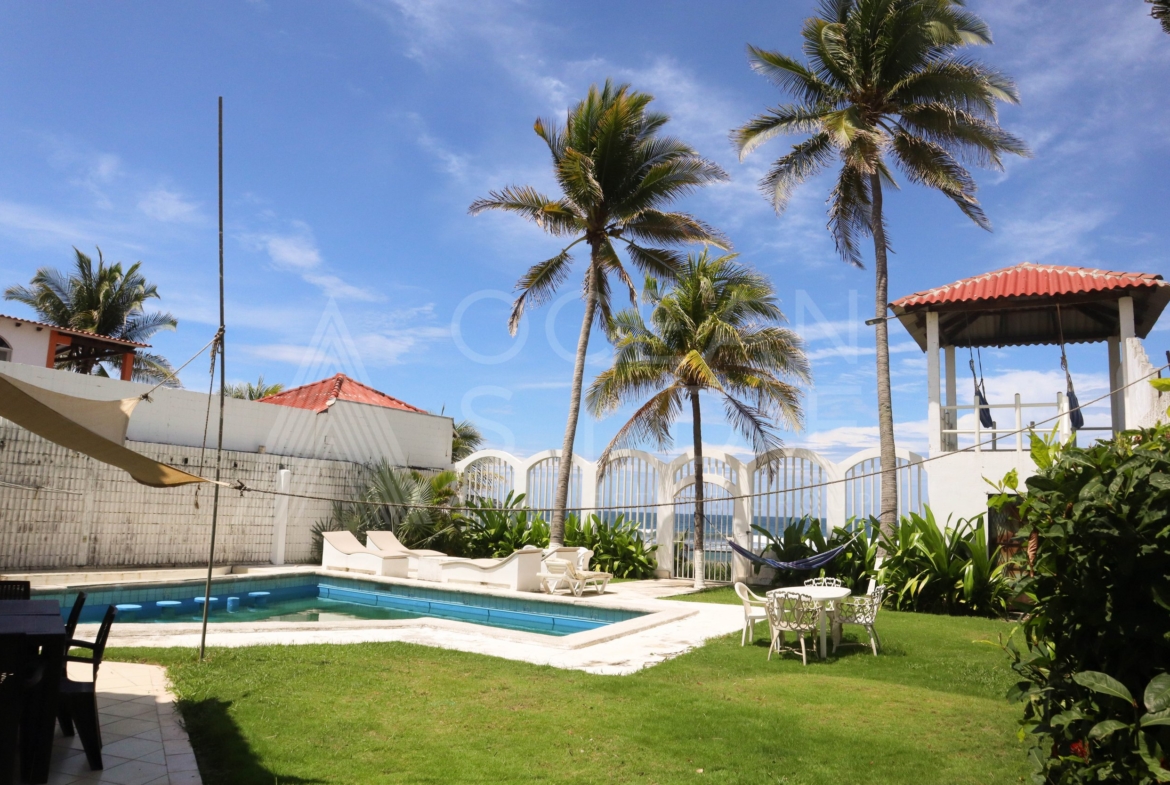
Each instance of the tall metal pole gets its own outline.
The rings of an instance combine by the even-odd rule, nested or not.
[[[220,397],[215,479],[216,483],[214,488],[209,558],[203,607],[202,626],[199,656],[200,661],[204,660],[209,609],[211,604],[211,586],[214,561],[221,474],[221,459],[223,442],[226,365],[225,354],[224,263],[223,178],[223,99],[221,95],[218,100],[218,198],[219,238],[219,322]]]

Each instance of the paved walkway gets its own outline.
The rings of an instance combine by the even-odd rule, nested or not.
[[[101,666],[98,681],[98,703],[102,730],[104,771],[90,771],[78,736],[64,737],[57,726],[54,752],[50,769],[49,785],[65,785],[69,783],[114,783],[118,785],[202,785],[186,731],[179,724],[174,697],[168,690],[164,668],[157,666],[105,661]],[[88,666],[70,663],[70,678],[88,681],[90,670]]]

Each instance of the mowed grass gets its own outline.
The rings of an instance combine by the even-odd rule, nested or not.
[[[1012,783],[1022,781],[1027,770],[1014,727],[1019,709],[1003,699],[1012,676],[1001,650],[990,644],[1009,632],[1008,624],[985,620],[882,612],[878,622],[885,649],[877,659],[859,647],[805,668],[792,656],[767,662],[763,629],[754,645],[740,648],[738,634],[721,638],[683,656],[630,676],[599,676],[408,644],[280,646],[211,650],[208,662],[197,664],[192,650],[111,649],[108,658],[168,665],[205,783],[507,783],[690,782],[852,785],[864,783]],[[716,591],[691,600],[722,601]]]

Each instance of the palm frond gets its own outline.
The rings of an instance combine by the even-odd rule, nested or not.
[[[892,145],[899,166],[911,181],[937,189],[947,196],[973,221],[982,228],[990,230],[990,223],[974,195],[978,187],[969,172],[942,147],[926,140],[907,134],[899,134],[894,137]]]
[[[550,234],[563,236],[581,230],[580,218],[572,204],[564,200],[555,200],[540,193],[530,186],[509,186],[499,191],[490,191],[488,197],[475,200],[469,207],[469,214],[476,215],[489,210],[501,210],[519,215],[531,221]]]
[[[833,111],[832,107],[821,105],[783,105],[769,109],[765,113],[758,115],[739,128],[732,132],[730,138],[733,145],[737,150],[741,161],[759,146],[779,135],[813,133],[819,130],[826,113]]]
[[[670,429],[682,410],[682,395],[684,388],[678,385],[673,385],[658,393],[640,407],[618,431],[600,456],[598,462],[598,479],[603,478],[614,450],[623,449],[634,445],[650,442],[660,450],[669,449],[673,443]]]
[[[751,69],[768,79],[779,88],[798,97],[805,104],[835,103],[840,97],[840,91],[822,80],[811,70],[796,60],[781,53],[761,49],[748,44],[748,57]]]
[[[615,233],[623,237],[631,237],[642,241],[665,244],[677,244],[702,243],[726,250],[731,247],[731,241],[723,234],[704,222],[688,214],[676,212],[665,212],[651,209],[639,212],[636,216],[621,223]]]
[[[549,299],[568,275],[568,271],[572,258],[569,250],[581,240],[578,240],[551,258],[532,266],[516,284],[516,289],[521,293],[514,302],[508,326],[510,335],[515,335],[524,311],[529,304],[538,307]]]
[[[761,191],[769,198],[778,214],[783,212],[797,186],[816,174],[828,165],[832,160],[835,149],[830,134],[821,132],[798,144],[793,146],[792,151],[775,162],[761,181]]]

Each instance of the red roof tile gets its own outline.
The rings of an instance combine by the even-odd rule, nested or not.
[[[339,373],[332,377],[277,393],[259,400],[262,402],[311,410],[322,413],[336,400],[373,405],[381,407],[425,414],[425,410],[413,406],[383,393]]]
[[[1168,286],[1160,274],[1118,272],[1067,266],[1024,263],[958,281],[944,286],[912,294],[894,301],[890,306],[903,309],[933,304],[971,302],[1016,297],[1036,297],[1075,294],[1147,287]]]
[[[46,327],[63,334],[80,336],[98,339],[119,345],[131,346],[143,348],[150,348],[149,344],[141,343],[109,336],[90,331],[64,327],[25,318],[0,314],[0,318],[9,319],[15,322],[31,324],[40,327]]]

